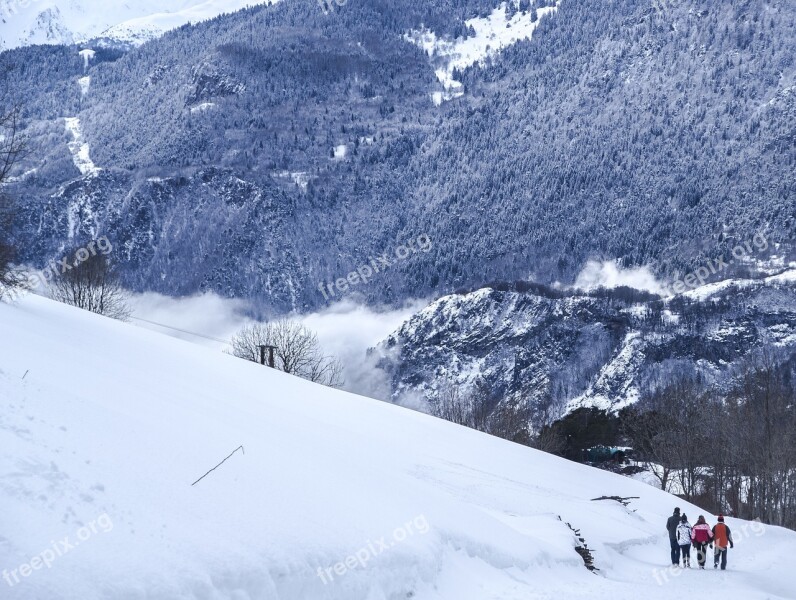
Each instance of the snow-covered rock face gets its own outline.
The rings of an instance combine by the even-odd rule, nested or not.
[[[68,44],[95,39],[101,39],[111,43],[136,46],[183,25],[208,20],[222,13],[234,12],[248,6],[274,3],[279,0],[138,0],[131,2],[88,0],[0,0],[0,51],[35,44]]]
[[[689,597],[698,587],[719,586],[725,600],[788,600],[796,597],[792,568],[796,532],[729,518],[735,541],[726,574],[668,570],[669,545],[663,524],[676,505],[689,515],[705,514],[698,507],[632,479],[565,460],[404,409],[316,385],[271,369],[30,295],[13,304],[0,303],[0,500],[3,528],[0,540],[0,596],[5,600],[251,599],[268,600],[466,600],[548,598],[572,600],[666,600]],[[572,528],[577,529],[594,554],[599,577],[585,569]],[[594,500],[607,494],[634,498],[628,508],[613,500]]]
[[[498,400],[519,393],[530,398],[537,409],[551,403],[560,413],[584,406],[616,411],[638,400],[643,393],[683,375],[699,373],[707,383],[724,384],[734,365],[763,345],[796,349],[796,269],[758,280],[730,280],[667,299],[638,302],[617,297],[539,295],[487,288],[469,294],[444,297],[417,314],[377,348],[383,355],[380,366],[391,374],[394,400],[422,397],[433,402],[442,386],[450,381],[468,387],[481,379]]]

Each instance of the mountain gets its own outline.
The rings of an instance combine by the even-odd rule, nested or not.
[[[664,523],[676,504],[693,518],[702,512],[698,507],[629,478],[587,467],[391,405],[318,386],[286,374],[31,295],[14,305],[0,304],[0,509],[5,517],[0,546],[3,599],[119,600],[123,598],[258,598],[267,600],[450,599],[524,598],[543,592],[564,599],[665,599],[690,593],[698,586],[718,587],[729,600],[786,600],[796,593],[791,572],[796,532],[728,517],[735,539],[726,574],[668,569],[669,549]],[[628,506],[602,496],[630,497]]]
[[[759,279],[728,279],[664,298],[627,289],[601,290],[589,293],[547,289],[526,284],[506,284],[441,298],[412,317],[376,348],[380,367],[391,375],[394,402],[436,401],[448,384],[467,390],[483,383],[495,405],[517,397],[527,398],[539,421],[539,415],[557,416],[578,408],[592,407],[615,412],[638,401],[642,396],[683,379],[698,380],[702,386],[727,391],[748,360],[764,348],[778,349],[785,358],[796,354],[796,268]]]
[[[136,46],[186,24],[204,21],[224,13],[235,12],[249,5],[268,4],[275,0],[169,0],[165,1],[141,0],[134,2],[99,2],[95,0],[0,0],[0,50],[9,49],[36,44],[47,44],[100,43],[117,46]]]
[[[497,281],[532,280],[545,284],[572,283],[589,260],[618,260],[623,267],[647,265],[659,278],[674,278],[762,230],[774,242],[793,248],[796,230],[793,212],[796,169],[796,4],[783,0],[694,0],[645,4],[634,0],[497,3],[493,0],[350,1],[321,7],[316,0],[293,0],[252,8],[176,30],[128,52],[99,47],[29,47],[2,53],[0,65],[15,99],[26,107],[26,129],[36,150],[19,168],[14,193],[24,200],[17,225],[23,261],[40,266],[86,238],[105,234],[114,242],[128,287],[174,295],[206,290],[252,300],[265,314],[316,310],[344,294],[370,304],[400,304],[408,298],[433,298]],[[368,282],[330,297],[321,290],[386,253],[392,264]],[[423,235],[432,240],[432,248],[394,260],[398,248]]]

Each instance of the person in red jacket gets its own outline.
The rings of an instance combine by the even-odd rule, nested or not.
[[[714,569],[718,567],[721,558],[721,569],[725,571],[727,562],[727,547],[733,548],[734,545],[730,529],[724,522],[724,515],[719,515],[717,524],[713,527],[712,531],[714,538]]]
[[[696,523],[693,528],[691,537],[694,547],[697,551],[697,557],[700,569],[705,569],[707,547],[708,543],[712,547],[713,532],[705,520],[704,516],[700,515]]]

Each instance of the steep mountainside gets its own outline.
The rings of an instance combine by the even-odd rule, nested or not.
[[[604,291],[589,295],[540,290],[518,291],[488,288],[467,294],[444,297],[413,317],[378,347],[382,367],[391,375],[395,401],[416,401],[416,396],[434,402],[443,386],[451,384],[467,389],[481,380],[497,402],[516,396],[528,398],[538,414],[552,406],[555,415],[584,405],[615,411],[638,400],[642,394],[675,382],[680,377],[696,378],[706,386],[726,387],[746,359],[764,347],[779,348],[786,357],[796,352],[796,269],[758,280],[729,280],[665,299],[645,298],[628,290]]]
[[[572,281],[587,259],[620,259],[625,265],[650,264],[660,276],[689,268],[764,229],[774,242],[794,240],[796,153],[796,4],[783,0],[689,1],[648,4],[632,0],[499,3],[490,0],[350,1],[325,12],[315,0],[291,0],[222,17],[195,27],[181,28],[124,55],[107,50],[78,57],[78,48],[29,48],[0,54],[11,91],[25,104],[28,128],[37,150],[18,170],[17,193],[25,199],[18,229],[25,260],[39,264],[60,254],[66,244],[101,231],[122,248],[128,286],[173,294],[203,289],[254,299],[264,310],[314,309],[326,303],[318,285],[339,278],[424,233],[434,242],[431,251],[407,257],[352,293],[371,303],[397,303],[409,297],[433,297],[498,280]],[[277,234],[261,228],[258,197],[280,208],[285,227]],[[238,202],[233,228],[219,188],[249,190]],[[201,227],[172,231],[171,222],[196,220],[225,235],[203,240]],[[63,117],[78,119],[81,152],[70,152],[78,141]],[[190,284],[169,275],[173,272],[192,272]],[[188,185],[191,201],[179,193]]]

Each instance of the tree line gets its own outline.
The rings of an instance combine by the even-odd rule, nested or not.
[[[767,523],[796,529],[796,364],[796,357],[781,357],[775,348],[767,348],[749,362],[737,376],[733,386],[724,393],[703,389],[696,381],[682,381],[658,391],[621,415],[623,430],[629,444],[633,446],[640,461],[649,467],[663,489],[680,493],[684,498],[714,512],[722,512],[746,519],[758,518]]]
[[[677,494],[709,511],[796,529],[796,356],[773,347],[765,347],[740,366],[726,387],[707,387],[697,379],[685,378],[648,393],[637,403],[616,413],[609,413],[593,408],[582,408],[556,420],[553,405],[534,408],[520,396],[498,401],[490,396],[487,386],[477,384],[467,392],[453,384],[444,386],[430,412],[442,418],[579,462],[586,462],[586,450],[600,446],[629,447],[625,464],[600,465],[626,474],[647,473],[661,489]],[[546,424],[533,428],[533,422]]]

